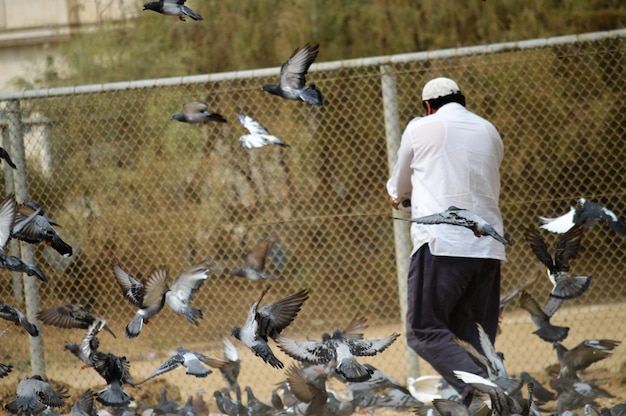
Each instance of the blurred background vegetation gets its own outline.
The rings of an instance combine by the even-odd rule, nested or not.
[[[321,53],[316,62],[413,52],[615,29],[626,26],[626,2],[622,0],[462,0],[250,0],[238,1],[190,0],[187,5],[203,16],[206,20],[181,22],[177,18],[162,16],[150,11],[141,12],[142,1],[137,1],[137,18],[113,24],[104,24],[98,31],[74,36],[71,41],[61,47],[63,59],[57,63],[51,58],[35,77],[16,80],[16,84],[26,88],[111,82],[126,80],[180,76],[278,66],[287,58],[293,49],[308,42],[322,44]]]

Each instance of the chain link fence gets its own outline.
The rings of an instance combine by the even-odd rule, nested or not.
[[[221,335],[244,322],[251,303],[259,297],[263,285],[228,275],[229,271],[241,265],[246,248],[274,233],[280,238],[269,255],[266,271],[277,277],[264,301],[272,301],[305,287],[312,295],[285,334],[295,339],[315,338],[364,315],[370,327],[365,336],[381,336],[402,330],[394,229],[385,188],[389,172],[388,140],[397,143],[404,124],[421,113],[421,88],[428,79],[443,75],[456,79],[466,95],[469,108],[494,122],[505,141],[501,201],[506,230],[513,240],[503,267],[503,293],[542,273],[528,291],[541,303],[546,301],[551,285],[523,237],[526,226],[539,224],[538,215],[561,215],[581,196],[604,204],[626,217],[625,133],[626,129],[626,31],[620,31],[352,61],[314,64],[308,77],[326,95],[323,109],[261,93],[260,85],[277,81],[278,68],[229,74],[2,94],[3,144],[12,154],[9,120],[19,118],[26,170],[13,171],[4,164],[6,193],[14,192],[15,176],[25,175],[26,195],[41,204],[75,252],[66,259],[44,244],[34,247],[33,261],[48,275],[48,283],[38,284],[39,310],[72,302],[88,305],[95,313],[106,316],[117,338],[101,334],[101,349],[129,357],[132,375],[148,359],[143,377],[157,367],[164,356],[179,344],[221,357]],[[572,264],[572,272],[594,276],[590,290],[557,313],[552,321],[571,326],[568,348],[586,337],[620,338],[626,331],[623,274],[624,239],[600,226],[587,231],[581,254]],[[192,302],[205,313],[197,328],[165,307],[134,341],[124,338],[124,328],[135,312],[115,282],[110,263],[114,260],[143,280],[154,268],[165,265],[174,277],[187,266],[209,256],[215,268]],[[500,342],[513,373],[532,367],[536,372],[557,359],[550,345],[529,334],[530,319],[515,301],[505,312]],[[102,386],[103,380],[93,371],[78,372],[79,362],[62,348],[65,341],[80,342],[83,331],[41,327],[46,376],[79,386]],[[14,365],[14,373],[3,382],[15,388],[17,376],[32,375],[28,335],[16,329],[4,335],[1,361]],[[249,150],[240,148],[238,138],[247,131],[237,121],[237,111],[250,115],[291,146]],[[189,125],[169,120],[185,101],[206,101],[210,111],[222,114],[229,122]],[[370,361],[402,381],[408,376],[403,337],[393,348]],[[255,372],[245,365],[256,359],[238,343],[243,362],[242,376],[250,385],[270,387],[268,382],[283,379],[283,373],[267,366]],[[25,308],[19,280],[4,270],[6,284],[0,289],[3,301]],[[187,391],[222,383],[215,374],[202,382],[187,376],[177,387]],[[624,349],[619,347],[611,361],[614,368],[626,359]],[[380,73],[387,74],[394,88],[386,88]],[[557,238],[544,233],[550,247]],[[398,112],[386,118],[384,107]],[[395,128],[388,123],[395,118],[401,124]]]

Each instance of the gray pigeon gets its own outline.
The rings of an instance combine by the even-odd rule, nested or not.
[[[244,113],[238,112],[238,118],[241,124],[248,130],[249,134],[242,135],[240,138],[240,145],[242,148],[249,149],[260,148],[269,145],[276,145],[284,147],[289,147],[289,145],[270,133],[268,129],[267,129],[254,119]]]
[[[447,224],[465,227],[473,231],[475,237],[490,236],[505,245],[512,245],[508,238],[499,234],[494,227],[476,213],[472,211],[460,208],[451,205],[447,210],[442,212],[417,218],[403,218],[395,217],[395,219],[408,221],[421,224]]]
[[[547,342],[556,342],[561,341],[568,336],[569,327],[555,326],[550,323],[550,316],[542,309],[534,298],[527,292],[523,291],[520,296],[520,305],[522,308],[530,313],[531,319],[537,328],[533,333],[542,339]]]
[[[15,221],[19,222],[33,216],[33,218],[25,223],[19,230],[13,229],[12,233],[12,237],[31,244],[37,244],[43,242],[51,247],[64,257],[68,257],[72,255],[73,251],[72,247],[64,241],[54,227],[59,225],[45,214],[42,207],[34,201],[30,200],[26,200],[21,204],[17,205],[16,210],[16,217]]]
[[[131,322],[125,327],[126,336],[131,339],[135,338],[139,335],[144,323],[161,311],[165,303],[165,293],[167,290],[166,278],[167,280],[167,270],[164,268],[158,268],[152,272],[145,285],[137,280],[129,274],[117,263],[113,263],[113,271],[117,281],[125,296],[135,307],[139,308]]]
[[[278,239],[277,235],[270,235],[256,244],[245,253],[245,257],[244,264],[240,267],[235,269],[230,272],[230,276],[237,276],[246,278],[253,281],[268,280],[275,280],[277,278],[265,272],[265,262],[272,248]]]
[[[80,360],[83,362],[83,368],[93,367],[94,364],[93,359],[95,354],[98,350],[100,344],[97,335],[104,326],[106,321],[95,320],[88,328],[80,344],[68,343],[65,344],[64,350],[68,350]]]
[[[145,3],[142,10],[151,10],[161,14],[167,15],[178,16],[180,21],[185,21],[186,15],[196,21],[203,20],[202,16],[199,15],[186,6],[184,4],[186,0],[162,0],[158,1],[154,1]]]
[[[293,321],[300,310],[303,304],[308,298],[308,289],[304,289],[298,292],[281,299],[273,303],[268,303],[259,308],[259,305],[267,291],[270,287],[266,287],[257,301],[253,302],[249,310],[246,321],[242,327],[232,326],[232,335],[239,340],[267,363],[276,368],[283,368],[284,364],[274,355],[268,343],[269,338],[276,340],[280,333],[284,329]]]
[[[576,378],[578,372],[584,370],[592,364],[603,359],[607,358],[612,355],[613,351],[621,342],[616,340],[604,339],[589,339],[581,342],[571,349],[568,350],[565,346],[557,342],[553,343],[556,352],[560,367],[559,372],[559,377],[564,378]]]
[[[21,325],[31,336],[35,337],[39,335],[38,329],[35,325],[28,321],[25,315],[18,309],[12,305],[0,301],[0,318],[13,322],[17,325]]]
[[[176,113],[171,115],[170,119],[186,123],[193,124],[199,123],[208,124],[209,121],[213,121],[217,122],[226,123],[227,121],[223,116],[217,113],[209,113],[207,104],[200,102],[185,102],[183,105],[183,113]]]
[[[302,101],[319,107],[323,107],[324,101],[321,93],[313,83],[306,87],[306,75],[309,68],[318,55],[319,49],[319,45],[314,45],[306,44],[304,47],[296,49],[285,63],[281,67],[279,85],[267,84],[263,85],[261,90],[281,97],[285,99]]]
[[[187,369],[186,374],[201,378],[207,377],[213,371],[204,366],[200,360],[211,358],[203,354],[185,349],[181,346],[177,346],[177,353],[172,356],[161,365],[151,374],[141,381],[136,383],[137,386],[157,376],[173,370],[182,365]]]
[[[599,222],[603,223],[611,229],[621,235],[626,235],[626,223],[619,219],[615,213],[601,204],[590,202],[581,197],[577,202],[576,207],[572,207],[567,213],[560,216],[551,218],[547,217],[539,217],[543,224],[539,227],[555,233],[566,233],[574,224],[580,224],[587,228],[591,227]]]
[[[97,410],[95,406],[94,399],[94,394],[92,390],[87,390],[81,394],[76,402],[72,408],[71,407],[70,416],[97,416]]]
[[[202,358],[201,361],[213,368],[218,368],[229,390],[235,391],[238,386],[238,380],[237,382],[241,367],[241,362],[238,350],[234,344],[225,336],[221,335],[223,343],[223,359],[219,359],[210,357]]]
[[[106,323],[105,319],[94,314],[86,307],[79,303],[73,303],[46,309],[37,313],[37,318],[42,322],[46,324],[62,328],[69,328],[88,329],[96,320],[103,324],[103,329],[109,332],[112,336],[116,338],[116,336]]]
[[[336,360],[336,366],[335,371],[343,376],[347,381],[360,382],[370,379],[373,371],[356,360],[356,356],[372,356],[384,351],[400,336],[396,333],[380,339],[357,339],[344,337],[339,330],[335,329],[331,337],[326,333],[320,341],[296,341],[280,335],[276,340],[281,350],[291,357],[300,361],[316,364],[327,363],[332,360]]]
[[[583,294],[587,289],[591,282],[591,277],[587,276],[571,276],[568,274],[569,268],[569,260],[574,259],[579,251],[583,234],[583,226],[578,224],[559,237],[554,250],[554,259],[550,254],[544,239],[534,227],[529,227],[525,233],[525,237],[536,257],[547,267],[549,278],[553,285],[550,296],[562,299],[570,299],[575,298]]]
[[[0,203],[0,269],[5,269],[25,273],[30,276],[34,276],[46,283],[47,279],[43,272],[35,265],[22,261],[20,258],[10,255],[6,251],[6,246],[12,234],[15,230],[19,230],[29,223],[36,215],[32,215],[20,221],[16,221],[17,205],[13,194],[8,194]]]
[[[8,152],[2,147],[0,147],[0,158],[5,160],[10,167],[14,169],[17,169],[16,165],[15,165],[10,156]]]
[[[93,357],[93,367],[106,381],[107,387],[95,393],[96,399],[98,401],[106,406],[115,407],[122,407],[128,404],[134,398],[123,389],[124,384],[135,385],[130,377],[129,370],[129,364],[125,356],[117,356],[110,353],[96,352]]]
[[[491,400],[491,409],[494,414],[503,416],[516,415],[522,415],[522,409],[519,403],[505,392],[501,387],[489,380],[474,374],[462,371],[455,370],[454,375],[465,383],[484,393],[488,394]]]
[[[4,408],[13,414],[23,413],[24,415],[38,414],[42,412],[48,407],[60,407],[65,405],[64,399],[68,397],[65,390],[61,389],[55,389],[39,375],[33,375],[35,376],[23,378],[18,385],[17,390],[17,397],[13,400],[5,404]]]

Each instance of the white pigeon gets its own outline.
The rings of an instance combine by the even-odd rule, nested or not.
[[[240,137],[240,144],[242,148],[250,149],[263,147],[269,145],[276,145],[284,147],[289,147],[289,145],[270,133],[267,129],[254,119],[244,113],[238,112],[238,117],[240,122],[250,133]]]

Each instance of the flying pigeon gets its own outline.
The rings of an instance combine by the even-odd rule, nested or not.
[[[269,338],[276,340],[280,333],[284,329],[293,321],[300,310],[303,304],[308,298],[308,289],[304,289],[279,300],[273,303],[268,303],[259,308],[259,305],[267,291],[270,287],[266,287],[257,301],[253,302],[249,310],[246,322],[242,327],[233,326],[231,332],[233,336],[239,340],[267,363],[276,368],[283,368],[284,364],[274,355],[268,343]]]
[[[240,122],[250,133],[240,136],[240,144],[242,148],[250,149],[263,147],[269,145],[276,145],[284,147],[289,147],[289,145],[270,133],[264,126],[244,113],[238,112],[238,117]]]
[[[0,203],[0,269],[5,269],[25,273],[30,276],[34,276],[46,283],[47,279],[43,272],[35,265],[22,261],[20,258],[10,255],[6,251],[6,247],[13,231],[18,230],[25,226],[30,221],[34,218],[34,214],[18,222],[16,218],[17,205],[13,194],[8,194]]]
[[[318,380],[311,380],[307,378],[302,369],[293,364],[288,369],[286,374],[287,382],[290,391],[299,402],[308,403],[302,414],[307,415],[319,415],[330,414],[326,411],[326,407],[329,395],[326,389],[326,376],[322,375]]]
[[[456,338],[456,342],[461,346],[487,369],[488,379],[496,384],[508,394],[513,394],[518,392],[522,386],[522,381],[516,378],[509,377],[505,368],[503,359],[501,355],[497,353],[488,336],[480,324],[476,323],[482,353],[478,352],[469,342]]]
[[[213,121],[217,122],[226,123],[227,121],[223,116],[217,113],[209,113],[207,104],[200,102],[185,102],[183,105],[183,113],[176,113],[171,115],[170,119],[186,123],[194,124],[199,123],[208,124],[209,121]]]
[[[323,107],[323,98],[321,93],[313,83],[306,87],[306,75],[309,68],[318,55],[319,49],[319,45],[314,45],[306,44],[304,47],[296,49],[285,63],[281,67],[279,85],[266,84],[262,86],[261,90],[290,100],[299,100],[319,107]]]
[[[235,391],[238,386],[238,380],[237,382],[241,367],[241,362],[239,353],[236,347],[228,338],[221,334],[221,336],[223,343],[223,359],[219,359],[210,357],[203,358],[201,361],[213,368],[218,368],[229,390]]]
[[[97,371],[99,375],[105,379],[107,387],[95,393],[96,399],[98,401],[106,406],[115,407],[122,407],[128,404],[133,399],[131,395],[124,391],[123,386],[125,384],[135,385],[130,377],[129,370],[129,364],[125,356],[117,356],[113,354],[100,352],[98,350],[93,357],[93,368]]]
[[[18,309],[14,306],[0,301],[0,318],[13,322],[17,325],[21,325],[31,336],[35,337],[39,335],[38,329],[35,325],[28,321],[25,315]]]
[[[0,147],[0,158],[5,160],[10,167],[14,169],[16,169],[16,166],[12,160],[8,152],[2,147]]]
[[[174,311],[185,316],[190,323],[197,325],[197,319],[202,318],[202,312],[198,309],[191,307],[189,303],[201,285],[208,277],[209,269],[202,263],[190,267],[177,276],[170,287],[167,286],[168,271],[166,267],[161,267],[152,272],[145,286],[122,269],[119,264],[113,263],[113,269],[116,279],[124,294],[134,306],[139,308],[133,319],[126,327],[126,334],[128,338],[136,338],[139,334],[144,323],[161,311],[166,303]]]
[[[532,227],[528,228],[525,234],[526,241],[529,242],[532,250],[536,256],[548,269],[548,276],[553,285],[550,296],[563,299],[571,299],[579,296],[586,291],[591,282],[591,277],[585,276],[571,276],[568,274],[569,268],[569,260],[574,259],[579,250],[583,234],[583,226],[578,224],[559,237],[554,250],[554,259],[550,254],[544,239],[540,235],[537,230]]]
[[[45,215],[43,208],[37,203],[31,200],[26,200],[21,204],[17,205],[16,214],[16,223],[34,214],[34,218],[26,223],[19,231],[14,228],[12,232],[12,237],[31,244],[36,244],[43,242],[51,247],[64,257],[68,257],[72,255],[73,251],[72,247],[65,242],[55,228],[58,224],[49,217]]]
[[[477,375],[459,370],[455,370],[454,375],[459,379],[465,383],[484,393],[488,394],[491,400],[491,408],[494,414],[506,416],[517,414],[522,414],[522,409],[518,402],[512,397],[505,393],[505,391],[496,384],[489,380]]]
[[[197,21],[204,19],[199,15],[186,6],[184,4],[186,0],[161,0],[159,1],[154,1],[145,3],[142,10],[151,10],[166,15],[178,16],[181,21],[185,21],[185,17],[187,16]]]
[[[266,280],[276,280],[276,278],[264,271],[266,259],[273,246],[279,238],[275,235],[271,235],[260,241],[247,251],[244,263],[242,267],[234,269],[230,273],[231,276],[238,276],[246,278],[253,281]]]
[[[409,221],[421,224],[447,224],[465,227],[473,231],[476,237],[486,236],[488,235],[505,245],[511,245],[509,239],[501,235],[495,230],[493,226],[488,223],[475,212],[453,206],[450,206],[447,210],[439,213],[417,218],[405,218],[395,217],[395,219]]]
[[[81,394],[76,402],[72,408],[71,407],[70,416],[97,416],[97,410],[94,403],[94,394],[92,390],[88,389]]]
[[[581,342],[573,348],[569,350],[561,344],[557,342],[553,344],[556,351],[560,367],[559,372],[559,377],[566,378],[573,378],[577,377],[577,372],[584,370],[592,364],[608,357],[613,353],[613,351],[621,342],[616,340],[604,339],[589,339]]]
[[[141,381],[136,383],[137,386],[157,376],[173,370],[182,365],[187,369],[186,374],[201,378],[206,377],[213,372],[202,364],[201,360],[211,358],[203,354],[185,349],[181,346],[177,346],[177,353],[168,359],[151,374]]]
[[[60,407],[65,405],[64,399],[68,397],[66,389],[55,389],[39,375],[34,375],[31,377],[27,377],[21,380],[17,388],[17,397],[13,400],[5,404],[4,408],[13,414],[17,414],[22,413],[28,415],[34,415],[39,414],[44,411],[47,407]]]
[[[551,218],[539,216],[543,224],[539,227],[555,233],[564,233],[570,229],[574,224],[582,224],[585,228],[589,228],[601,221],[614,231],[621,235],[626,235],[626,223],[619,219],[614,212],[598,203],[590,202],[581,197],[577,202],[576,207],[572,207],[567,213],[560,216]]]
[[[569,327],[556,326],[551,324],[550,321],[551,316],[544,311],[530,293],[523,291],[520,296],[520,306],[530,313],[531,319],[534,324],[537,328],[533,333],[545,341],[550,342],[556,342],[561,341],[568,336]]]
[[[339,330],[334,329],[332,336],[325,334],[321,341],[296,341],[280,335],[276,340],[281,350],[291,357],[295,359],[313,364],[327,363],[332,360],[336,360],[336,366],[335,371],[343,376],[349,382],[361,382],[370,379],[373,371],[356,360],[356,356],[373,356],[383,351],[388,347],[400,336],[396,333],[383,338],[370,340],[366,339],[345,338]]]
[[[165,303],[165,293],[167,290],[166,278],[167,280],[167,270],[164,268],[158,268],[152,272],[145,285],[137,280],[129,274],[117,263],[113,263],[113,271],[117,281],[125,296],[135,307],[139,308],[131,322],[126,326],[125,331],[127,337],[132,339],[137,337],[140,333],[144,322],[148,322],[151,318],[161,311]]]
[[[68,350],[76,357],[83,362],[82,369],[94,366],[94,356],[98,349],[100,344],[97,335],[103,328],[107,321],[99,320],[94,320],[92,324],[88,328],[80,344],[66,343],[63,350]]]
[[[116,336],[107,324],[105,319],[94,314],[86,307],[79,303],[73,303],[46,309],[37,313],[37,318],[45,324],[51,325],[62,328],[67,328],[88,329],[96,320],[103,324],[103,329],[109,332],[112,336],[116,338]]]

